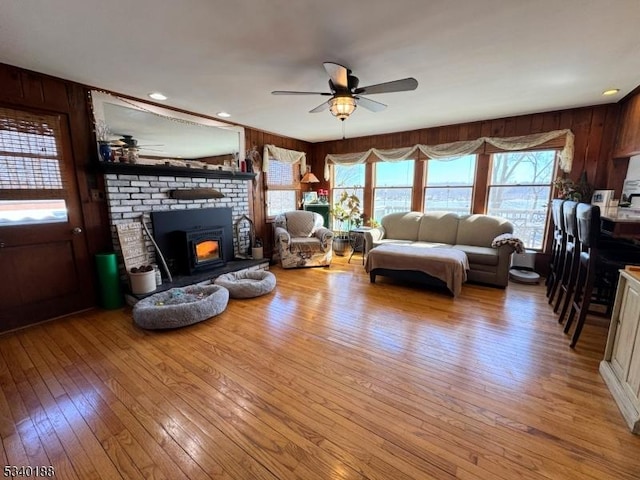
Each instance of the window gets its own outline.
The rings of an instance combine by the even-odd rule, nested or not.
[[[39,115],[7,108],[0,108],[0,194],[3,199],[0,203],[0,226],[63,222],[68,221],[62,166],[62,150],[60,141],[61,135],[58,117],[50,115]]]
[[[279,161],[270,157],[266,177],[266,181],[267,189],[266,193],[267,213],[267,217],[272,217],[281,213],[298,209],[297,206],[300,186],[299,181],[299,163],[292,164]]]
[[[333,165],[332,200],[332,205],[335,205],[340,196],[345,192],[356,195],[361,200],[361,209],[363,206],[362,202],[363,200],[365,177],[365,165],[363,164],[349,166]],[[333,230],[339,230],[340,226],[333,220]]]
[[[476,166],[476,155],[468,155],[457,158],[437,159],[429,159],[426,163],[426,186],[424,194],[424,211],[446,211],[461,214],[469,214],[472,210],[472,200]]]
[[[493,154],[491,158],[491,169],[487,210],[487,214],[506,218],[514,224],[514,235],[521,239],[527,248],[536,249],[542,249],[544,242],[545,227],[547,223],[548,208],[552,192],[552,185],[556,164],[556,152],[552,150],[530,151]]]
[[[373,211],[373,218],[379,221],[386,215],[393,212],[410,211],[412,203],[412,195],[414,176],[414,166],[415,162],[412,160],[404,160],[396,162],[379,162],[374,164],[375,168],[374,200]]]

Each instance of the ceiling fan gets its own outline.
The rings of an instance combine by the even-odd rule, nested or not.
[[[160,147],[164,146],[160,144],[156,144],[142,145],[138,144],[138,140],[129,135],[121,134],[123,135],[119,135],[120,138],[111,141],[111,146],[116,147],[127,149],[137,149],[135,150],[143,149],[147,150],[154,151],[154,149],[150,149],[146,147]]]
[[[316,113],[329,109],[334,116],[343,121],[351,115],[358,105],[363,107],[373,112],[378,112],[386,108],[385,104],[369,99],[362,95],[366,95],[414,90],[419,86],[417,80],[411,77],[364,87],[358,87],[359,79],[353,75],[351,70],[342,65],[330,62],[324,62],[323,65],[330,78],[329,85],[331,92],[273,91],[273,95],[315,95],[330,96],[331,98],[309,112]]]

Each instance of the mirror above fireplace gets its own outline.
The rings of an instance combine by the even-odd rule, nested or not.
[[[91,96],[95,125],[102,131],[106,127],[108,138],[97,138],[98,141],[107,139],[112,145],[127,139],[134,139],[140,158],[156,159],[163,162],[167,160],[188,161],[205,161],[215,159],[237,157],[244,158],[245,146],[244,128],[216,120],[185,113],[99,91],[91,91]]]

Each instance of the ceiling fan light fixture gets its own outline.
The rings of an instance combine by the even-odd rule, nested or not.
[[[355,98],[351,96],[334,96],[330,101],[330,111],[332,115],[343,121],[349,117],[355,110],[357,106]]]
[[[155,100],[164,101],[162,100],[167,100],[168,97],[163,94],[160,92],[153,92],[148,94],[149,97]]]

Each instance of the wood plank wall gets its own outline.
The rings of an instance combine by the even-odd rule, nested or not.
[[[71,138],[72,152],[81,201],[86,237],[90,255],[112,249],[106,204],[103,200],[92,200],[91,191],[93,189],[104,192],[103,176],[91,168],[97,161],[97,154],[92,132],[91,113],[88,102],[89,88],[78,84],[0,63],[0,105],[27,110],[61,114],[67,118]]]
[[[247,127],[245,127],[245,147],[249,150],[255,145],[262,156],[265,145],[269,144],[288,149],[306,152],[309,158],[313,145],[309,143],[291,138],[278,135]],[[267,222],[266,211],[266,193],[263,174],[261,174],[257,182],[256,187],[253,192],[253,209],[252,213],[256,231],[256,236],[263,238],[265,255],[269,255],[273,247],[273,242],[272,225]]]
[[[112,250],[107,207],[105,200],[92,200],[91,189],[99,190],[104,197],[104,183],[102,174],[98,174],[95,167],[98,161],[92,129],[92,122],[89,92],[96,87],[88,86],[30,71],[0,63],[0,105],[30,110],[60,113],[68,118],[72,140],[72,149],[81,199],[89,252],[92,256],[96,253]],[[264,144],[272,144],[280,147],[309,152],[311,147],[309,143],[249,128],[245,128],[246,145],[248,149],[255,145],[262,154]],[[266,240],[265,253],[270,251],[271,235],[271,226],[265,222],[265,194],[263,186],[263,175],[252,192],[252,207],[256,229],[256,234]]]
[[[620,120],[616,138],[616,143],[613,154],[614,158],[622,158],[640,154],[640,86],[623,99],[620,115]]]
[[[562,129],[571,129],[575,135],[575,153],[570,177],[576,181],[584,170],[589,181],[598,189],[612,188],[616,190],[616,196],[620,195],[623,181],[627,171],[628,159],[611,160],[620,107],[616,103],[598,106],[524,115],[512,117],[400,132],[313,144],[312,168],[314,172],[323,172],[325,155],[329,153],[343,153],[362,152],[374,147],[383,149],[406,147],[420,143],[429,145],[458,141],[471,140],[484,136],[516,136]],[[484,193],[474,200],[474,211],[481,214],[484,207]],[[488,167],[488,155],[481,155],[478,168],[485,172]],[[486,181],[477,183],[477,189],[486,190]],[[328,183],[323,181],[317,188],[329,188]],[[370,192],[365,192],[365,197],[371,196]]]
[[[517,136],[569,128],[575,133],[575,153],[571,177],[577,180],[583,170],[587,172],[588,180],[599,188],[621,188],[622,184],[616,185],[610,182],[612,152],[618,119],[619,107],[616,103],[605,105],[526,115],[408,131],[318,143],[313,145],[313,171],[323,172],[324,160],[327,153],[344,153],[365,151],[370,148],[396,148],[410,146],[418,143],[434,144],[475,139],[482,136]]]
[[[307,152],[313,172],[322,180],[325,154],[363,151],[371,147],[392,148],[422,143],[431,144],[473,139],[482,136],[502,136],[521,135],[570,127],[576,136],[575,158],[571,177],[577,179],[584,169],[587,173],[589,181],[599,188],[613,188],[619,196],[629,158],[611,159],[620,109],[618,104],[604,105],[459,124],[314,144],[246,127],[245,132],[247,150],[255,145],[261,153],[265,144]],[[91,188],[104,191],[102,175],[96,174],[92,167],[98,161],[91,126],[91,118],[88,93],[91,87],[0,63],[0,104],[8,106],[67,114],[72,135],[72,144],[90,254],[111,249],[111,244],[106,205],[104,201],[91,199]],[[262,175],[253,191],[252,205],[257,234],[267,243],[271,243],[271,226],[267,223],[265,213],[265,194]],[[329,188],[325,181],[316,188]],[[270,252],[269,245],[265,245],[265,252]],[[632,114],[640,118],[640,111]]]

